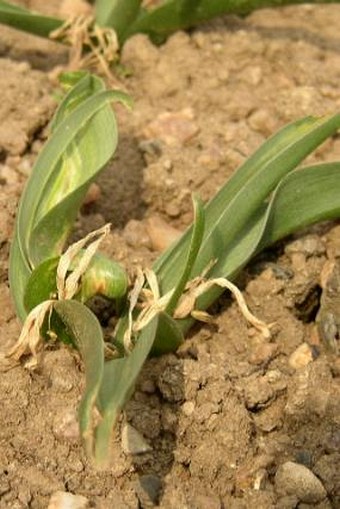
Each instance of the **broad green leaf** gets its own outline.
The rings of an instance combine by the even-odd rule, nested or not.
[[[232,280],[253,256],[277,241],[298,230],[319,221],[334,219],[340,217],[340,163],[324,163],[292,171],[279,183],[269,202],[261,205],[246,227],[240,232],[238,244],[233,250],[232,257],[226,257],[224,265],[220,267],[222,276]],[[205,309],[211,305],[218,296],[222,293],[221,289],[216,287],[205,294],[198,300],[198,308]],[[189,328],[193,322],[191,319],[182,321],[179,325],[183,332]]]
[[[96,0],[95,9],[96,21],[101,26],[108,26],[112,28],[116,31],[119,40],[121,41],[127,29],[135,20],[140,12],[142,0],[110,0],[109,2],[106,0]]]
[[[23,320],[26,315],[23,303],[25,287],[31,272],[42,261],[60,254],[65,240],[71,229],[78,210],[89,185],[114,152],[117,144],[117,128],[114,114],[109,103],[113,101],[120,101],[128,106],[130,100],[126,95],[117,91],[105,91],[103,82],[98,78],[88,75],[81,79],[78,83],[67,95],[58,109],[52,122],[52,134],[40,154],[21,198],[17,216],[15,234],[11,250],[10,281],[18,315]]]
[[[271,200],[269,214],[263,235],[257,248],[257,252],[290,234],[297,230],[320,221],[336,219],[340,216],[340,162],[318,164],[293,171],[281,181]]]
[[[57,287],[56,280],[57,268],[59,261],[59,257],[54,257],[43,261],[39,266],[34,269],[29,278],[26,285],[24,295],[24,300],[25,310],[28,312],[44,301],[57,298]]]
[[[87,191],[89,184],[108,161],[114,152],[117,144],[118,135],[115,117],[108,103],[114,101],[128,102],[127,96],[123,93],[112,91],[103,91],[90,97],[82,103],[65,118],[54,131],[53,136],[40,155],[28,185],[28,197],[19,210],[18,222],[25,215],[26,209],[30,206],[29,210],[34,211],[32,224],[27,224],[31,235],[28,244],[28,251],[31,262],[34,266],[48,256],[59,253],[74,221],[76,214]],[[19,224],[19,234],[22,236],[26,221],[22,220]],[[40,195],[33,205],[33,188],[36,196],[37,189]],[[48,160],[50,164],[46,172],[46,165]],[[59,224],[53,227],[56,218]]]
[[[79,349],[85,366],[85,377],[86,385],[84,394],[79,407],[79,420],[81,436],[84,442],[87,454],[92,457],[94,448],[94,436],[93,432],[95,425],[95,414],[96,402],[104,376],[104,345],[101,326],[94,314],[84,305],[76,301],[65,300],[55,302],[54,308],[65,325],[74,342]]]
[[[257,9],[304,3],[306,0],[196,0],[166,0],[158,6],[149,10],[145,9],[135,21],[131,23],[128,30],[124,35],[124,40],[136,33],[147,33],[156,41],[163,39],[167,36],[176,31],[189,28],[219,16],[228,14],[241,15],[245,15]],[[337,0],[309,0],[309,3],[332,3]]]
[[[163,312],[159,314],[157,334],[156,333],[155,339],[150,352],[150,356],[154,357],[159,356],[176,351],[184,341],[184,337],[178,321],[173,318],[166,312]]]
[[[14,28],[28,32],[39,36],[48,37],[50,33],[60,27],[64,21],[60,19],[48,16],[43,16],[13,4],[0,0],[0,23],[11,26]]]
[[[131,353],[123,358],[105,362],[104,375],[100,388],[98,396],[98,408],[102,418],[95,431],[95,449],[94,456],[97,464],[104,466],[108,463],[109,457],[109,446],[113,427],[120,412],[131,395],[134,389],[137,378],[148,356],[154,341],[158,325],[158,319],[156,316],[141,332]]]
[[[233,251],[237,246],[242,230],[247,227],[252,217],[263,204],[268,196],[275,188],[283,177],[298,165],[307,155],[327,138],[336,132],[340,126],[340,114],[332,116],[317,118],[309,117],[286,126],[262,145],[235,173],[208,204],[205,209],[206,215],[206,226],[200,254],[194,268],[192,276],[196,276],[214,259],[218,260],[210,274],[214,276],[222,275],[224,262],[233,256]],[[170,290],[180,271],[183,257],[188,248],[191,235],[191,227],[186,234],[155,263],[154,268],[159,278],[163,294]]]

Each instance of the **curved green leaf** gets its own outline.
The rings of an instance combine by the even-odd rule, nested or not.
[[[134,389],[137,378],[148,356],[155,339],[158,323],[158,317],[155,317],[141,332],[132,351],[128,356],[105,363],[104,375],[98,396],[98,408],[101,414],[102,419],[95,430],[95,450],[94,455],[96,463],[102,466],[106,466],[109,460],[109,445],[113,427],[120,412],[131,395]]]
[[[124,36],[124,41],[133,34],[140,33],[145,33],[150,35],[156,42],[162,40],[175,31],[186,29],[212,19],[218,16],[230,14],[237,15],[245,15],[257,9],[269,7],[280,7],[293,4],[305,3],[305,0],[166,0],[158,6],[149,10],[145,9],[130,25]],[[309,3],[332,3],[337,0],[309,0]]]
[[[233,256],[233,252],[237,247],[241,233],[247,226],[252,217],[263,204],[268,196],[275,188],[283,177],[295,168],[309,153],[340,128],[340,114],[319,118],[309,117],[286,126],[268,140],[242,165],[207,205],[205,209],[206,217],[206,228],[199,256],[193,270],[192,276],[198,276],[211,260],[219,260],[210,274],[214,276],[222,275],[225,260],[230,260]],[[187,250],[190,242],[191,227],[179,240],[155,262],[154,269],[159,279],[163,294],[171,289],[180,271],[184,254]]]
[[[79,407],[79,421],[81,434],[88,455],[92,458],[94,447],[94,440],[95,416],[96,401],[102,384],[104,373],[104,345],[101,326],[94,314],[84,305],[76,301],[65,300],[63,301],[57,301],[54,305],[54,309],[58,314],[80,352],[85,366],[85,375],[86,385],[84,394]]]
[[[119,40],[122,41],[125,33],[138,16],[140,12],[142,0],[110,0],[109,2],[106,0],[97,0],[95,6],[96,21],[101,26],[107,26],[112,28],[115,30]]]
[[[57,18],[39,15],[28,10],[1,0],[0,3],[0,23],[11,26],[14,28],[28,32],[39,36],[48,37],[50,33],[60,27],[65,22],[62,20]]]
[[[205,221],[205,214],[202,201],[198,197],[194,196],[193,198],[194,212],[194,218],[192,234],[188,251],[182,272],[182,273],[176,285],[172,296],[166,308],[166,312],[170,315],[172,315],[176,307],[177,303],[183,292],[188,281],[195,263],[201,246],[204,233]]]
[[[220,275],[232,280],[253,256],[272,244],[297,230],[320,221],[334,219],[340,217],[340,163],[324,163],[292,171],[279,183],[268,204],[262,204],[246,227],[240,233],[237,246],[233,249],[232,256],[224,258],[224,264],[220,266]],[[203,309],[208,308],[223,291],[216,287],[200,297],[198,301],[198,308]],[[183,331],[187,330],[193,322],[192,320],[184,320],[178,323]]]
[[[106,91],[103,81],[96,77],[87,75],[68,93],[58,109],[52,122],[52,134],[40,154],[27,183],[19,204],[14,238],[11,249],[10,272],[10,283],[18,315],[23,320],[27,314],[23,303],[25,288],[31,272],[42,261],[60,254],[66,238],[69,233],[88,186],[113,154],[117,144],[117,128],[114,114],[109,103],[113,101],[119,101],[127,105],[131,104],[127,94],[116,91]]]

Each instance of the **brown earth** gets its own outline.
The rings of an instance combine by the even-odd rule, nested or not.
[[[234,302],[226,295],[213,308],[215,324],[196,327],[178,353],[148,361],[114,438],[112,468],[98,473],[88,464],[79,441],[75,417],[83,385],[82,367],[77,354],[61,346],[48,349],[40,372],[28,372],[21,366],[0,374],[0,509],[47,508],[52,493],[61,490],[87,497],[88,506],[103,509],[154,507],[150,497],[158,500],[162,509],[340,508],[340,359],[328,351],[315,334],[314,321],[321,297],[320,274],[325,266],[340,257],[340,226],[332,222],[308,229],[262,255],[246,269],[239,281],[252,311],[276,327],[271,342],[265,342],[245,322]],[[190,193],[195,190],[205,200],[212,196],[245,158],[281,125],[305,115],[337,111],[340,105],[340,6],[305,6],[257,12],[243,20],[230,16],[187,33],[176,33],[162,47],[156,48],[143,36],[134,37],[124,47],[122,62],[126,72],[121,85],[135,98],[132,114],[119,109],[120,143],[116,157],[99,179],[100,197],[84,208],[77,224],[76,236],[111,220],[114,228],[104,250],[129,268],[136,264],[149,265],[157,255],[146,232],[148,218],[158,216],[176,228],[183,229],[192,219]],[[45,127],[55,108],[49,70],[67,61],[64,47],[0,27],[0,80],[2,95],[0,106],[0,264],[1,348],[4,352],[16,339],[20,330],[11,302],[7,278],[9,249],[16,207],[24,183],[46,135]],[[138,430],[153,449],[137,455],[124,452],[120,431],[127,421]],[[340,137],[335,137],[324,144],[309,160],[340,160]],[[56,14],[59,2],[20,2]],[[330,301],[324,293],[320,317],[326,314]],[[331,303],[335,316],[340,316],[340,297]]]

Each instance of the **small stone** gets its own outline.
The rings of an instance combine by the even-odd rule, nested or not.
[[[258,109],[254,113],[250,115],[249,119],[247,120],[249,125],[253,130],[257,131],[266,136],[270,135],[270,134],[276,130],[277,126],[275,118],[268,110],[264,109]]]
[[[148,139],[152,139],[156,138],[162,140],[169,146],[180,145],[184,145],[198,133],[199,129],[198,125],[194,121],[194,111],[190,108],[186,108],[177,112],[164,112],[159,114],[157,118],[146,127],[143,134]]]
[[[78,441],[79,437],[79,424],[77,416],[77,412],[73,409],[66,409],[60,414],[59,412],[56,416],[53,425],[53,431],[56,436],[60,438],[68,440],[72,442]]]
[[[279,467],[275,476],[275,484],[277,492],[280,496],[292,495],[296,496],[299,501],[309,503],[316,503],[326,498],[327,494],[326,491],[321,482],[307,467],[293,462],[288,461]]]
[[[136,248],[143,246],[148,248],[152,248],[152,244],[150,240],[146,226],[143,222],[137,220],[131,219],[126,225],[124,229],[123,234],[124,238],[129,246]]]
[[[314,360],[313,357],[313,353],[311,347],[305,342],[304,341],[290,356],[288,362],[291,367],[296,370],[306,366],[311,362]]]
[[[278,352],[279,348],[277,344],[271,343],[263,343],[258,345],[251,351],[249,359],[249,363],[256,365],[265,364],[275,357]]]
[[[151,247],[156,251],[163,251],[179,238],[182,232],[174,228],[167,223],[158,216],[152,216],[147,219],[146,224],[146,230],[151,242]]]
[[[181,366],[167,366],[161,375],[158,380],[158,387],[162,395],[165,400],[171,403],[176,403],[182,401],[184,398],[184,377],[183,372]]]
[[[136,486],[136,493],[139,500],[142,508],[154,507],[154,505],[158,505],[160,496],[162,489],[162,482],[160,478],[156,475],[153,474],[141,475]]]
[[[89,504],[88,500],[84,496],[71,494],[66,492],[59,491],[54,493],[51,497],[49,502],[48,509],[85,509],[89,508]]]
[[[181,410],[185,416],[186,415],[188,417],[192,415],[195,409],[195,403],[192,401],[187,401],[181,406]]]
[[[90,205],[98,201],[101,195],[101,190],[99,186],[99,185],[94,182],[92,182],[87,192],[83,201],[83,205]]]
[[[123,451],[127,454],[142,454],[151,451],[152,447],[148,444],[144,438],[134,427],[129,424],[125,424],[122,430],[121,443]]]
[[[165,210],[166,214],[171,217],[174,218],[178,217],[181,213],[181,209],[178,204],[174,202],[170,202],[170,203],[166,205]]]

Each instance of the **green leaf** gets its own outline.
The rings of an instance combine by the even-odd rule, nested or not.
[[[156,42],[162,40],[175,31],[182,30],[189,28],[219,16],[228,14],[239,15],[245,15],[257,9],[304,3],[306,0],[197,0],[165,0],[153,9],[144,9],[139,16],[130,24],[129,28],[124,35],[124,41],[133,34],[142,32],[150,35]],[[333,3],[335,0],[309,0],[309,3]]]
[[[279,183],[269,202],[260,207],[240,234],[239,241],[233,252],[233,257],[230,262],[226,257],[222,276],[232,280],[252,257],[277,241],[302,228],[320,221],[335,219],[340,216],[340,163],[324,163],[292,171]],[[200,297],[197,304],[200,309],[207,309],[222,292],[217,286]],[[189,319],[180,323],[180,327],[184,331],[190,327],[193,321]]]
[[[317,118],[309,117],[286,126],[262,145],[235,173],[208,204],[205,209],[206,217],[206,228],[199,256],[192,273],[193,277],[199,275],[211,260],[218,259],[210,274],[215,277],[231,273],[228,267],[238,266],[239,254],[234,255],[242,233],[259,209],[284,176],[297,166],[307,155],[327,138],[336,132],[340,126],[340,114],[332,116]],[[176,244],[164,253],[155,263],[154,269],[159,278],[162,293],[166,293],[172,287],[181,269],[183,257],[190,243],[191,229],[189,229]]]
[[[121,41],[128,27],[133,23],[140,13],[142,0],[110,0],[109,2],[106,0],[96,0],[95,8],[96,20],[100,26],[109,26],[115,30],[119,40]]]
[[[171,316],[174,311],[178,301],[182,294],[188,281],[197,258],[202,242],[204,232],[205,220],[205,215],[202,202],[199,198],[194,196],[193,198],[194,212],[194,219],[191,239],[183,270],[174,290],[173,294],[166,308],[166,312]]]
[[[57,287],[56,280],[57,268],[59,261],[59,257],[55,257],[46,260],[43,262],[31,273],[26,285],[24,295],[24,300],[25,310],[28,312],[44,301],[57,298]]]
[[[68,93],[58,109],[52,122],[52,134],[40,154],[21,198],[17,216],[15,233],[11,251],[10,282],[18,315],[23,320],[26,315],[23,300],[26,284],[33,269],[46,259],[60,254],[66,238],[70,231],[79,208],[90,184],[112,155],[117,145],[117,128],[114,114],[109,103],[113,101],[119,101],[126,105],[130,104],[128,96],[118,91],[106,91],[102,79],[87,75]]]
[[[276,190],[271,200],[265,227],[256,251],[259,251],[299,229],[320,221],[336,219],[340,216],[340,162],[318,164],[293,171],[282,180]]]
[[[154,357],[159,356],[176,351],[184,341],[184,337],[181,329],[179,325],[177,320],[173,319],[170,315],[165,312],[161,312],[158,316],[159,316],[157,333],[153,344],[150,352],[150,356]]]
[[[28,32],[39,36],[48,37],[50,33],[60,27],[64,21],[57,18],[36,14],[28,10],[1,0],[0,3],[0,23],[11,26],[14,28]]]
[[[92,457],[94,449],[94,437],[96,401],[102,384],[104,373],[104,345],[101,326],[94,314],[84,305],[76,301],[64,300],[66,301],[57,301],[54,306],[55,310],[68,330],[68,332],[79,349],[85,366],[85,391],[79,407],[79,418],[80,430],[87,454]]]
[[[104,374],[98,397],[98,406],[102,419],[97,427],[95,431],[95,451],[94,456],[97,464],[103,466],[107,465],[109,458],[109,452],[108,448],[110,441],[113,427],[120,412],[131,395],[134,389],[137,378],[148,356],[154,341],[158,325],[158,319],[156,316],[141,332],[132,351],[128,356],[105,363]]]

